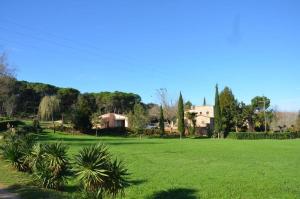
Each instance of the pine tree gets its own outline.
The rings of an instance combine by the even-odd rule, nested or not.
[[[203,106],[206,106],[206,98],[204,96]]]
[[[180,140],[182,136],[182,133],[183,135],[185,130],[184,119],[184,109],[183,100],[181,92],[180,93],[180,94],[178,102],[178,116],[177,114],[178,120],[178,130],[180,134]]]
[[[163,109],[161,104],[160,109],[160,115],[159,124],[161,136],[165,133],[164,118]]]
[[[217,134],[219,136],[220,132],[221,134],[222,128],[222,118],[220,106],[220,101],[219,96],[218,85],[216,85],[215,101],[214,112],[214,134]]]

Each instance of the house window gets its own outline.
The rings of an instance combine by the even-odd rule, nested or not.
[[[115,120],[114,126],[115,125],[114,127],[125,127],[125,120]]]
[[[209,112],[207,110],[206,114],[209,115]]]
[[[200,115],[202,115],[202,112],[200,112]]]

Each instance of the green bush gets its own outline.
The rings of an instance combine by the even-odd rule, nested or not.
[[[245,139],[249,140],[262,139],[293,139],[300,138],[300,132],[273,132],[275,133],[269,132],[268,133],[262,132],[230,132],[227,138],[234,139]]]
[[[131,129],[124,127],[117,127],[113,128],[109,128],[99,129],[98,128],[97,133],[99,136],[103,135],[110,136],[125,136],[129,134],[130,131],[131,133]],[[95,134],[96,132],[96,130],[92,130],[93,134]]]
[[[149,136],[154,136],[161,135],[161,133],[160,129],[144,129],[143,132],[144,135]]]
[[[67,178],[71,175],[71,169],[69,159],[67,153],[67,146],[60,143],[51,143],[49,144],[35,145],[29,158],[31,167],[33,171],[33,178],[36,183],[44,188],[56,189],[60,189],[67,182]]]
[[[124,189],[128,184],[126,177],[128,175],[127,170],[121,162],[116,160],[112,160],[111,155],[108,151],[107,147],[101,144],[98,144],[85,147],[80,150],[78,155],[75,156],[75,165],[74,170],[78,180],[81,184],[84,195],[86,195],[86,198],[102,198],[105,196],[115,196],[118,194],[123,194]]]
[[[7,130],[8,123],[11,127],[13,127],[11,126],[16,127],[20,125],[24,125],[24,123],[18,120],[2,120],[4,121],[0,121],[0,131],[4,131]]]
[[[23,172],[29,171],[31,170],[28,164],[27,158],[30,154],[33,146],[36,140],[35,135],[31,134],[16,134],[12,132],[7,132],[4,136],[4,141],[0,148],[2,157],[9,162],[16,168],[20,171],[25,171]]]

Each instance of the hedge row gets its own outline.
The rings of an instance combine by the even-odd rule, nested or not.
[[[236,139],[254,140],[259,139],[293,139],[300,138],[300,132],[278,132],[274,133],[256,132],[231,132],[227,137],[227,138]]]
[[[140,132],[136,132],[133,130],[129,128],[121,127],[115,127],[117,128],[112,128],[98,129],[98,135],[102,135],[119,136],[136,135],[139,135],[140,133]],[[145,136],[161,136],[161,134],[160,129],[143,129],[141,133]],[[164,135],[167,136],[172,136],[179,135],[178,133],[174,132],[165,132]],[[93,134],[95,134],[95,129],[93,129]]]
[[[20,125],[23,125],[24,123],[18,120],[3,120],[5,121],[0,121],[0,131],[4,131],[7,130],[7,125],[9,122],[10,126],[18,127],[16,126]]]

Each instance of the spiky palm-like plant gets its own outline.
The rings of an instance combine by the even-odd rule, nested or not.
[[[108,176],[109,152],[108,154],[107,148],[103,145],[97,144],[99,145],[94,145],[86,147],[80,150],[79,154],[75,156],[75,174],[82,185],[84,190],[88,191],[95,192],[100,188],[98,187],[102,187],[106,177]]]
[[[128,175],[126,170],[122,163],[116,160],[111,162],[111,156],[108,151],[107,147],[102,144],[98,144],[85,147],[75,157],[75,174],[77,177],[78,181],[80,181],[84,192],[89,194],[91,196],[89,197],[100,198],[106,195],[115,196],[119,193],[123,193],[124,188],[127,184],[126,176]]]
[[[112,196],[115,197],[120,193],[123,197],[124,193],[124,188],[129,185],[128,181],[126,178],[128,175],[128,171],[125,167],[124,163],[123,162],[116,159],[115,159],[111,162],[109,170],[109,174],[107,178],[107,182],[105,184],[105,189],[107,194]]]
[[[67,179],[71,174],[69,159],[67,155],[67,147],[61,143],[53,143],[49,144],[45,144],[42,146],[35,146],[31,158],[34,165],[34,180],[45,188],[60,189],[67,181]]]
[[[5,137],[4,142],[0,149],[1,149],[1,153],[4,159],[5,159],[9,162],[16,168],[20,171],[30,171],[30,168],[27,161],[26,160],[27,158],[30,154],[33,146],[35,142],[35,138],[34,135],[30,134],[25,135],[21,134],[21,135],[9,133],[5,135]]]
[[[31,152],[29,156],[27,156],[25,161],[27,161],[29,166],[30,167],[32,171],[36,170],[39,164],[43,157],[44,149],[43,145],[39,143],[38,143],[34,145]]]

